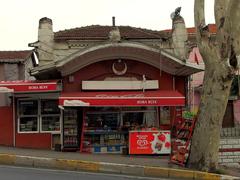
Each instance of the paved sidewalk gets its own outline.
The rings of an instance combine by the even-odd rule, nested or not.
[[[53,168],[69,170],[83,170],[97,172],[128,174],[133,175],[141,176],[162,177],[168,178],[187,179],[207,179],[211,180],[218,179],[240,179],[235,177],[215,174],[197,171],[193,171],[186,168],[180,167],[174,164],[169,164],[169,156],[146,156],[110,154],[92,154],[76,152],[59,152],[48,150],[41,150],[0,146],[0,164],[21,165],[35,167]],[[238,175],[231,172],[229,171],[229,175]]]
[[[175,167],[177,168],[178,166],[173,164],[169,164],[169,156],[143,156],[131,155],[133,156],[128,155],[112,154],[92,154],[88,153],[72,152],[60,152],[48,150],[39,150],[35,149],[17,148],[0,146],[0,153],[11,154],[26,156],[40,157],[53,158],[57,158],[73,160],[78,160],[89,161],[98,162],[115,163],[120,164],[137,165],[148,166]]]

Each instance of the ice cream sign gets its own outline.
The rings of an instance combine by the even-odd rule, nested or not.
[[[171,150],[170,135],[170,131],[131,131],[129,134],[129,153],[132,154],[170,154]]]

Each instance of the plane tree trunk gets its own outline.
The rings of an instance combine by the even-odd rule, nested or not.
[[[212,39],[208,30],[205,25],[204,10],[204,0],[195,0],[194,10],[195,14],[195,23],[197,39],[197,44],[204,61],[205,67],[205,71],[203,85],[203,90],[198,115],[198,119],[194,130],[188,163],[188,167],[203,171],[214,172],[218,167],[218,155],[220,134],[223,118],[228,101],[229,94],[233,78],[238,67],[237,55],[239,54],[239,37],[235,37],[239,31],[239,27],[237,31],[234,25],[238,23],[240,19],[238,9],[240,6],[240,1],[230,0],[215,0],[215,18],[217,30],[216,38]]]

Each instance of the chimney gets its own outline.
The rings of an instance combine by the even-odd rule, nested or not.
[[[39,19],[38,35],[38,39],[39,43],[37,51],[38,51],[39,57],[39,64],[41,65],[49,63],[53,61],[53,43],[54,35],[52,25],[52,20],[46,17]]]
[[[178,15],[174,17],[172,23],[172,38],[174,50],[175,54],[181,58],[182,60],[186,60],[187,56],[187,48],[186,44],[188,39],[188,35],[184,20],[180,15]]]
[[[113,15],[112,20],[112,26],[115,27],[115,17]]]

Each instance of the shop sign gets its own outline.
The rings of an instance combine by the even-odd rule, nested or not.
[[[171,144],[170,135],[170,131],[130,131],[129,134],[129,154],[170,154],[171,150]]]
[[[10,92],[11,89],[11,92],[30,92],[55,91],[58,89],[57,81],[49,82],[43,82],[25,81],[0,81],[0,92]]]

